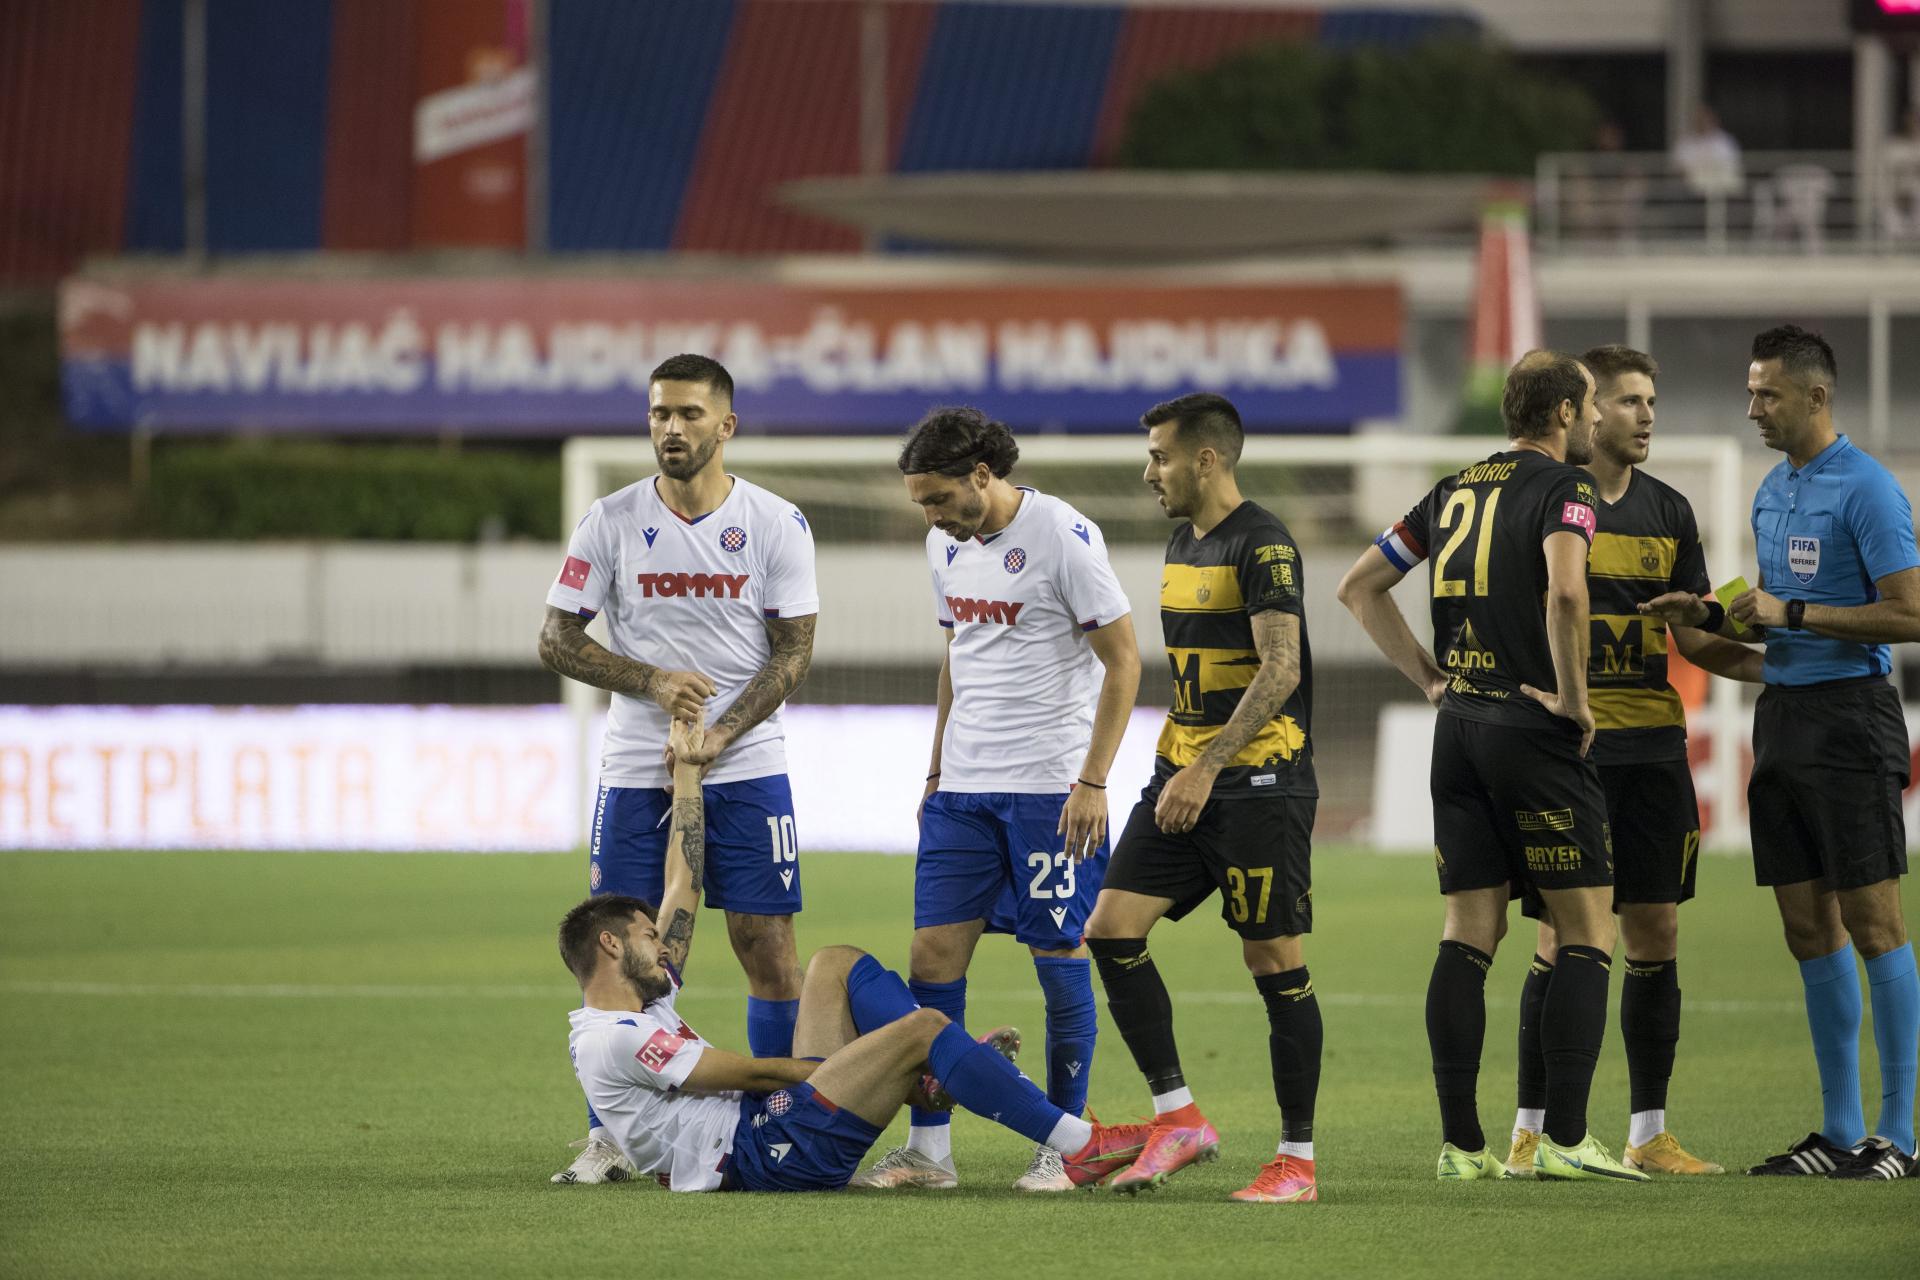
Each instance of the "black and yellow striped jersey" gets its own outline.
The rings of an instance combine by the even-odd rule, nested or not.
[[[1686,591],[1710,598],[1711,589],[1694,513],[1685,496],[1636,467],[1619,502],[1597,504],[1597,530],[1590,550],[1588,579],[1591,620],[1589,699],[1598,730],[1592,754],[1599,765],[1686,759],[1685,714],[1681,699],[1668,682],[1669,633],[1662,622],[1637,612],[1637,605],[1669,591]]]
[[[1544,615],[1548,576],[1544,542],[1557,533],[1573,533],[1588,541],[1595,525],[1593,476],[1533,449],[1502,451],[1442,480],[1399,522],[1375,541],[1393,565],[1406,573],[1423,559],[1429,560],[1435,661],[1450,679],[1440,710],[1481,722],[1577,733],[1571,722],[1555,716],[1521,690],[1522,684],[1549,691],[1558,687]]]
[[[1229,720],[1260,667],[1251,618],[1264,610],[1286,612],[1300,618],[1300,680],[1274,719],[1217,775],[1213,797],[1318,796],[1310,743],[1311,657],[1304,615],[1302,561],[1289,531],[1275,515],[1246,500],[1204,537],[1195,536],[1191,523],[1183,523],[1168,542],[1161,591],[1161,618],[1173,684],[1172,707],[1157,745],[1155,775],[1145,794],[1154,796],[1167,778],[1199,757]]]

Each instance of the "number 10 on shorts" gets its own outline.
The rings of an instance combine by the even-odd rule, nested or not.
[[[798,842],[794,818],[790,815],[766,817],[769,834],[773,863],[797,863]]]

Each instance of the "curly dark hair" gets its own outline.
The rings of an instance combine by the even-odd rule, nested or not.
[[[1019,449],[1008,426],[971,407],[942,407],[931,410],[909,431],[898,456],[898,468],[905,475],[935,474],[958,477],[971,473],[978,464],[985,463],[994,477],[1005,478],[1019,458]]]

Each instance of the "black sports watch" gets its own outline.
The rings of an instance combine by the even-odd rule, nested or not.
[[[1786,602],[1786,622],[1788,630],[1797,631],[1803,629],[1803,620],[1807,602],[1802,599],[1791,599]]]

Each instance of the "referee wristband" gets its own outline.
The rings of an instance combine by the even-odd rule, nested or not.
[[[1096,789],[1103,790],[1107,789],[1106,784],[1095,784],[1083,778],[1077,780],[1077,785],[1087,786]]]
[[[1704,602],[1708,612],[1705,620],[1699,625],[1699,629],[1709,632],[1718,632],[1726,618],[1726,609],[1717,599]]]

